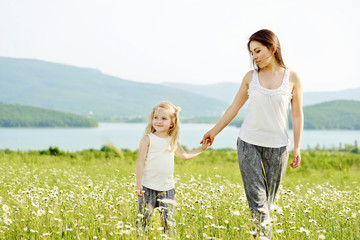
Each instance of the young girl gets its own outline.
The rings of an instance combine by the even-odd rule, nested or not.
[[[149,119],[149,123],[146,129],[146,135],[140,140],[139,152],[136,170],[136,191],[138,196],[139,206],[139,212],[141,217],[140,221],[144,230],[149,226],[151,216],[155,208],[158,207],[161,213],[161,220],[165,231],[172,229],[175,235],[175,224],[173,216],[173,206],[175,195],[173,174],[174,170],[174,153],[185,161],[198,155],[207,148],[206,142],[200,147],[186,153],[179,142],[179,114],[180,108],[176,108],[171,102],[161,102],[153,108]]]

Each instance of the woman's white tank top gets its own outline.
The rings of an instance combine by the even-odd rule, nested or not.
[[[170,137],[166,138],[161,138],[151,133],[147,135],[150,137],[150,142],[144,168],[143,170],[142,181],[143,186],[158,191],[167,191],[175,187],[173,175],[174,171],[174,152],[170,152]]]
[[[240,139],[248,143],[259,146],[276,148],[289,145],[288,131],[289,127],[288,118],[289,110],[292,97],[289,82],[289,69],[286,68],[281,86],[276,89],[268,89],[261,86],[258,76],[258,71],[254,69],[252,79],[248,90],[249,100],[248,109],[243,123],[240,129],[239,135]]]

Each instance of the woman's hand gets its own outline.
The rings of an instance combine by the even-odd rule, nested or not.
[[[215,137],[215,133],[214,135],[211,130],[209,131],[204,135],[202,140],[201,140],[200,144],[207,144],[207,146],[211,146],[213,143]]]
[[[136,189],[136,193],[138,197],[142,197],[143,195],[143,188],[140,184],[140,186],[137,186]]]
[[[294,149],[293,154],[293,162],[289,165],[293,168],[297,168],[300,164],[301,160],[300,149]]]

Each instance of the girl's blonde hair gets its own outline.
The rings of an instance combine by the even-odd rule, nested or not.
[[[180,109],[176,107],[175,106],[175,105],[171,103],[166,101],[162,101],[155,106],[150,114],[148,124],[146,128],[145,133],[146,134],[154,133],[156,131],[153,127],[153,119],[155,112],[158,108],[162,108],[168,111],[171,121],[172,126],[170,127],[169,132],[169,136],[171,137],[170,144],[170,151],[175,151],[176,149],[176,142],[179,137],[180,123],[178,114]]]

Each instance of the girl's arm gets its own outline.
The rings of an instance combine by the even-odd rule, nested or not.
[[[142,197],[143,192],[142,183],[142,175],[149,146],[150,142],[149,136],[147,135],[145,135],[141,140],[139,146],[139,150],[137,163],[136,170],[136,192],[138,196],[138,197]]]
[[[177,147],[175,153],[177,156],[184,160],[188,160],[195,157],[205,150],[206,150],[207,146],[207,144],[205,143],[202,144],[202,146],[196,149],[192,150],[188,152],[185,151],[181,145],[179,141],[177,141]]]
[[[300,78],[299,78],[295,72],[292,72],[293,91],[292,92],[293,95],[291,103],[292,115],[293,129],[294,139],[293,162],[289,165],[293,168],[295,168],[299,166],[301,161],[300,148],[301,140],[303,129],[304,121],[303,117],[302,102],[302,86]]]
[[[236,117],[240,110],[248,99],[248,93],[249,85],[252,79],[252,71],[249,71],[244,77],[240,87],[232,103],[227,109],[222,117],[214,127],[204,135],[202,141],[200,142],[201,144],[206,143],[210,146],[211,146],[213,142],[215,137]]]

